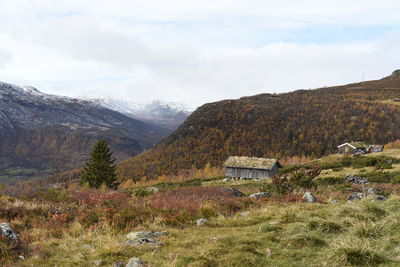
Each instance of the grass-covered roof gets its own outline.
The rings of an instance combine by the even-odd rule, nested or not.
[[[268,170],[272,169],[275,164],[277,164],[280,166],[279,162],[275,159],[260,158],[252,157],[246,157],[232,156],[228,158],[228,160],[222,165],[225,167],[245,168],[256,169],[263,169]]]

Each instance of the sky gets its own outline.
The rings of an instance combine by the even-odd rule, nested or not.
[[[71,96],[98,97],[102,96],[142,103],[147,103],[155,99],[181,103],[192,109],[209,102],[264,93],[277,93],[377,79],[390,75],[395,69],[400,69],[400,0],[247,0],[111,0],[0,0],[0,81],[21,85],[33,86],[46,93]]]

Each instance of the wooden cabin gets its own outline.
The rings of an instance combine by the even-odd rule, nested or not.
[[[350,143],[345,143],[341,145],[338,146],[338,153],[341,154],[365,154],[372,153],[383,152],[384,146],[385,145],[369,145],[363,142],[352,142]]]
[[[345,143],[338,146],[338,153],[341,154],[365,154],[367,151],[367,146],[365,143],[361,142],[353,142],[349,143]]]
[[[261,158],[251,157],[245,157],[231,156],[226,161],[223,166],[226,167],[226,177],[232,178],[249,179],[259,179],[270,178],[277,174],[280,167],[282,167],[278,160],[274,159]]]

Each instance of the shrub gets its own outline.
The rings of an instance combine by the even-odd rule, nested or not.
[[[292,192],[293,194],[294,186],[287,175],[282,175],[280,176],[276,176],[272,178],[272,188],[273,192],[279,195],[291,194]]]
[[[312,168],[314,169],[307,170],[303,169],[299,171],[293,173],[290,179],[290,181],[293,185],[293,186],[306,190],[317,186],[314,180],[320,173],[321,172],[320,168]]]

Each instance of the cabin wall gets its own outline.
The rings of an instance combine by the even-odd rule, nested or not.
[[[233,178],[250,179],[256,179],[269,178],[273,176],[271,174],[276,172],[277,174],[277,170],[274,170],[275,166],[274,167],[271,171],[269,170],[248,169],[227,167],[226,170],[226,176],[229,177]]]
[[[353,154],[357,151],[352,147],[347,145],[345,145],[343,146],[339,148],[338,147],[339,153],[340,154]]]

